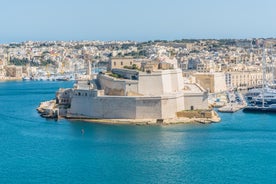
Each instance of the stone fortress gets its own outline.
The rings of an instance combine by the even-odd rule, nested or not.
[[[56,94],[56,104],[58,104],[58,110],[59,116],[70,118],[114,119],[164,119],[177,118],[177,113],[186,110],[208,109],[208,92],[195,83],[185,83],[182,75],[182,71],[175,66],[170,64],[171,67],[164,68],[160,67],[156,69],[147,69],[143,71],[124,69],[112,69],[112,75],[105,73],[101,73],[93,77],[93,80],[78,80],[72,89],[60,89]]]

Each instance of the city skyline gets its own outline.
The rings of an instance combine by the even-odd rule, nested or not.
[[[13,0],[12,1],[2,2],[2,9],[0,13],[0,20],[1,24],[0,35],[0,43],[20,42],[30,40],[36,41],[73,40],[127,40],[140,41],[155,40],[159,39],[163,40],[188,39],[218,39],[231,38],[235,39],[246,38],[258,38],[276,37],[276,25],[271,24],[276,17],[276,12],[272,9],[276,6],[276,2],[269,0],[263,1],[251,0],[224,2],[216,0],[205,1],[201,0],[189,1],[173,0],[175,1],[159,0],[154,0],[148,1],[142,0],[129,2],[125,0],[112,1],[108,0],[97,1],[97,0],[90,1],[86,0],[72,1],[67,1],[61,0],[57,2],[52,0],[45,2],[39,2],[32,0],[23,1]]]

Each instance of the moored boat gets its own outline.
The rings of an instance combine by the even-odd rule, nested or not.
[[[272,104],[268,106],[248,106],[243,109],[243,112],[259,112],[263,113],[270,112],[276,113],[276,104]]]
[[[22,77],[23,82],[24,81],[31,80],[31,78],[26,76],[27,77]]]

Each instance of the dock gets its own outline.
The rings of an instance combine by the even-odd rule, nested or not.
[[[244,108],[246,105],[240,104],[229,104],[225,106],[218,109],[219,112],[229,113],[233,113],[238,111]]]

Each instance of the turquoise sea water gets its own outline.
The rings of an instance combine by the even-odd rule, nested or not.
[[[276,183],[276,114],[246,114],[239,112],[232,114],[221,114],[222,122],[217,124],[203,125],[199,124],[189,125],[157,126],[109,125],[67,121],[68,120],[53,121],[40,118],[35,109],[40,102],[54,98],[55,92],[59,87],[72,87],[72,82],[1,82],[0,87],[0,175],[0,183],[120,183],[197,183]],[[83,136],[80,129],[86,130]]]

